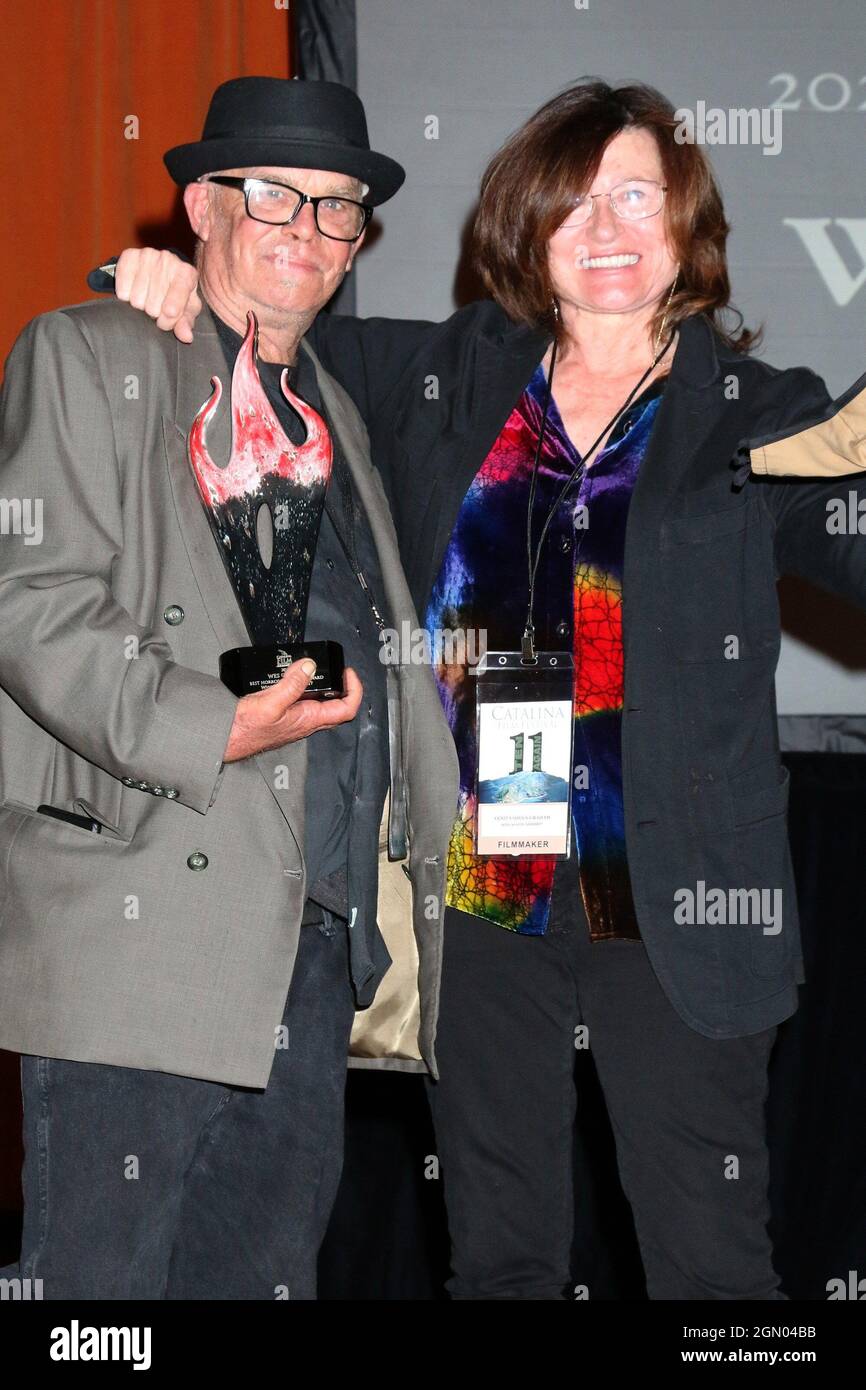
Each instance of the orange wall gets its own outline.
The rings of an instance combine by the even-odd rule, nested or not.
[[[3,6],[0,99],[0,209],[0,285],[0,363],[25,322],[41,311],[89,298],[84,275],[101,258],[139,240],[174,244],[187,234],[182,205],[161,160],[164,149],[199,137],[209,98],[218,82],[240,75],[290,76],[290,12],[266,0],[15,0]],[[125,138],[125,117],[138,117],[138,139]]]

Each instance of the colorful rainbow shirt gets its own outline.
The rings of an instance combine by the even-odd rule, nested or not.
[[[626,860],[622,789],[621,730],[623,695],[622,578],[627,511],[667,378],[653,381],[629,409],[583,479],[556,508],[542,552],[535,585],[535,639],[538,650],[573,650],[575,667],[573,828],[583,899],[593,941],[613,938],[640,939]],[[523,934],[538,935],[546,931],[557,862],[549,856],[479,858],[473,853],[476,755],[474,676],[469,665],[481,651],[519,651],[527,604],[526,507],[546,391],[546,376],[539,364],[465,495],[424,616],[440,696],[456,745],[460,767],[460,793],[448,851],[446,905]],[[555,496],[581,460],[564,429],[555,401],[551,399],[537,481],[533,521],[533,546]]]

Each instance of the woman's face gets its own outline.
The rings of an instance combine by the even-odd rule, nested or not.
[[[589,312],[626,313],[654,306],[667,292],[678,269],[666,236],[664,210],[638,221],[622,220],[613,210],[607,197],[596,198],[589,221],[575,227],[564,225],[551,237],[548,248],[548,265],[555,294],[561,305]],[[589,193],[605,194],[625,180],[640,179],[664,183],[663,168],[654,136],[643,128],[623,130],[608,145]]]

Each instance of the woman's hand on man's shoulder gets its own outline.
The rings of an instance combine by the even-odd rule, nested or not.
[[[192,343],[195,321],[202,309],[202,301],[198,291],[198,272],[196,267],[172,251],[149,248],[126,248],[114,265],[113,286],[116,297],[150,316],[162,331],[172,331],[181,342]],[[103,289],[102,284],[92,288]]]

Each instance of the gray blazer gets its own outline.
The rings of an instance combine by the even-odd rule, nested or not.
[[[202,313],[192,346],[182,346],[124,303],[103,300],[43,315],[26,326],[8,360],[0,420],[0,491],[7,501],[0,559],[0,1047],[21,1052],[171,1072],[237,1085],[265,1087],[297,949],[306,878],[303,856],[306,741],[224,767],[221,761],[237,702],[217,678],[219,653],[249,640],[186,459],[186,431],[225,363],[211,315]],[[457,758],[429,665],[398,666],[395,723],[399,725],[399,776],[405,781],[420,1017],[415,1060],[366,1052],[364,1064],[436,1071],[433,1044],[441,959],[445,853],[457,797]],[[381,482],[370,464],[367,433],[351,401],[314,358],[323,404],[340,439],[374,536],[393,624],[417,624]],[[97,816],[107,828],[101,835],[35,813],[42,802]],[[221,409],[210,433],[213,455],[225,459],[230,443],[229,411]],[[18,504],[42,510],[42,538],[15,527]]]

